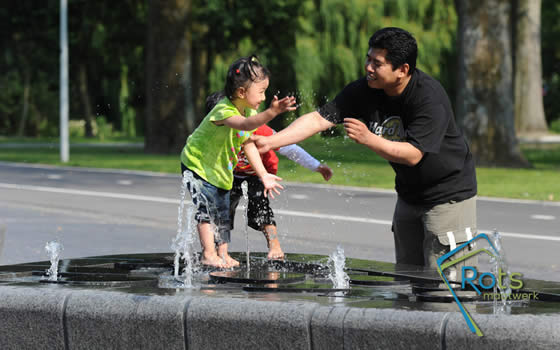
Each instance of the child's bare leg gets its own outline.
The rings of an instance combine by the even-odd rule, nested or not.
[[[199,223],[198,228],[200,240],[202,247],[202,257],[201,262],[203,265],[207,265],[221,268],[226,267],[222,260],[218,255],[215,245],[214,240],[214,232],[210,223]]]
[[[269,224],[264,226],[263,233],[267,241],[267,246],[269,250],[267,258],[270,259],[284,259],[284,254],[281,248],[278,238],[277,229],[275,225]]]
[[[226,267],[230,268],[231,267],[235,267],[240,265],[239,261],[236,260],[231,257],[228,253],[228,245],[227,243],[223,243],[218,246],[218,254],[220,258],[220,259],[225,260]]]

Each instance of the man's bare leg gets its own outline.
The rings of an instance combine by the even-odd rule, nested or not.
[[[263,231],[262,231],[267,241],[267,246],[269,250],[267,258],[270,259],[284,259],[284,254],[281,248],[278,238],[277,229],[275,225],[270,224],[264,226]]]
[[[215,246],[214,239],[214,231],[210,223],[199,223],[198,226],[199,236],[202,247],[202,255],[201,264],[221,268],[227,267],[219,256]]]
[[[237,260],[233,259],[228,253],[228,243],[223,243],[218,246],[218,250],[217,252],[220,258],[223,262],[225,259],[225,267],[230,268],[239,266],[240,264]]]

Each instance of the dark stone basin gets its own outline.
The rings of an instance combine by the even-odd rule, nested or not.
[[[436,271],[416,266],[403,266],[384,262],[347,258],[346,271],[350,279],[350,286],[346,289],[335,289],[328,276],[327,256],[303,254],[287,254],[284,260],[267,261],[265,253],[251,253],[251,265],[248,271],[245,253],[230,253],[233,257],[241,262],[241,267],[230,270],[202,268],[193,275],[193,288],[185,288],[179,275],[179,281],[174,276],[174,255],[170,253],[155,254],[137,254],[102,256],[60,260],[58,281],[50,282],[45,274],[51,262],[43,261],[14,265],[0,266],[0,285],[35,285],[39,288],[52,287],[64,288],[113,289],[133,294],[166,295],[179,294],[229,296],[229,297],[284,301],[288,300],[311,301],[323,304],[339,304],[358,307],[393,308],[441,311],[459,310],[453,296],[443,283]],[[538,293],[538,300],[515,303],[511,313],[560,313],[560,283],[535,280],[524,280],[523,290],[517,290],[516,293]],[[473,290],[461,289],[461,285],[454,283],[453,287],[460,300],[476,313],[492,313],[492,301],[484,301]]]

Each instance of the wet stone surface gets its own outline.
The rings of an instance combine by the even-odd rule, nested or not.
[[[300,254],[287,254],[283,261],[268,261],[265,253],[252,253],[249,269],[247,267],[245,253],[231,253],[233,257],[241,262],[240,267],[233,269],[221,269],[201,268],[191,276],[192,286],[186,289],[184,276],[174,276],[174,255],[169,253],[157,254],[136,254],[90,257],[60,260],[57,281],[49,281],[46,272],[50,266],[49,260],[15,265],[0,266],[0,285],[25,285],[40,288],[77,288],[114,290],[141,295],[198,295],[266,300],[289,301],[293,300],[314,302],[324,305],[336,305],[369,308],[393,308],[410,310],[459,311],[453,294],[443,283],[437,272],[416,266],[401,266],[384,262],[347,258],[345,271],[349,276],[350,288],[333,288],[333,282],[329,279],[328,256]],[[523,289],[514,293],[537,295],[539,299],[519,300],[512,303],[512,314],[539,314],[560,312],[560,283],[534,280],[526,280]],[[471,311],[477,313],[493,313],[493,301],[483,298],[472,289],[462,288],[461,283],[452,283],[455,296]]]

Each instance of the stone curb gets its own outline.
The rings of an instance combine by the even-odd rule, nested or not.
[[[99,290],[83,290],[67,288],[56,285],[41,287],[0,286],[0,349],[229,349],[463,349],[560,349],[560,316],[511,315],[501,316],[474,314],[475,320],[484,333],[484,338],[471,334],[460,312],[455,313],[327,306],[304,302],[284,302],[187,295],[151,296]]]

